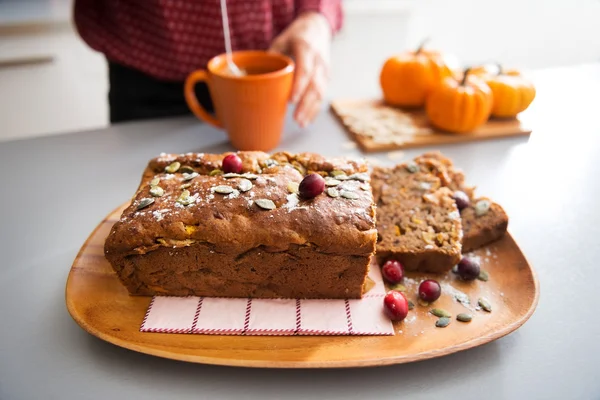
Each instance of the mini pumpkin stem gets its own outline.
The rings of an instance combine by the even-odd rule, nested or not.
[[[503,69],[501,64],[500,63],[496,63],[497,68],[498,70],[497,75],[502,75],[503,73]]]
[[[464,70],[463,77],[460,83],[461,86],[464,86],[466,83],[467,78],[469,73],[470,73],[471,69],[471,67],[469,67]]]
[[[415,52],[415,54],[419,54],[423,49],[425,45],[429,42],[430,38],[428,38],[430,37],[426,38],[421,42],[419,46]]]

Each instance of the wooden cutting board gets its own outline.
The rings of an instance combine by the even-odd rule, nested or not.
[[[403,110],[385,105],[381,100],[372,99],[368,100],[346,99],[338,99],[331,103],[332,110],[351,136],[365,152],[377,152],[419,147],[494,139],[507,137],[529,135],[532,131],[518,119],[491,119],[485,124],[471,133],[459,134],[454,134],[441,131],[429,126],[424,110]]]

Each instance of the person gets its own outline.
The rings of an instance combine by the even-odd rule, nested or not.
[[[75,0],[74,21],[78,34],[91,48],[104,54],[108,62],[109,90],[108,98],[111,123],[143,119],[183,115],[190,112],[183,96],[183,82],[191,71],[206,67],[208,60],[225,51],[220,4],[219,0]],[[295,60],[296,68],[291,100],[295,105],[294,118],[300,126],[306,126],[318,115],[327,85],[330,62],[330,45],[333,37],[342,27],[343,14],[340,0],[227,0],[227,7],[233,50],[258,49],[276,51],[288,54]],[[196,86],[196,93],[201,104],[212,111],[211,95],[204,83]]]

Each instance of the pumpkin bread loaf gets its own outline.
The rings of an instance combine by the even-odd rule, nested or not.
[[[441,179],[413,162],[396,165],[392,168],[375,167],[372,173],[372,185],[374,197],[377,207],[377,222],[378,238],[376,256],[380,266],[389,259],[395,259],[401,262],[406,270],[439,273],[447,272],[460,261],[462,231],[459,212],[450,189],[442,185]]]
[[[463,191],[469,198],[469,205],[460,211],[463,231],[463,238],[462,242],[463,252],[466,253],[486,245],[501,238],[506,233],[508,224],[508,216],[500,205],[485,197],[475,198],[474,188],[466,185],[464,174],[453,165],[452,161],[445,157],[440,152],[430,152],[417,157],[415,161],[421,169],[429,172],[439,177],[443,185],[449,188],[452,192]]]
[[[362,296],[369,265],[376,243],[375,212],[366,163],[341,158],[327,159],[315,154],[306,153],[294,155],[286,153],[237,152],[243,164],[241,173],[222,174],[222,160],[227,154],[219,155],[209,154],[163,155],[150,161],[130,206],[126,208],[112,229],[105,243],[105,255],[130,293],[136,295],[153,295],[279,298],[358,298]],[[336,180],[326,178],[331,195],[323,193],[311,200],[301,200],[296,193],[299,182],[311,171],[326,176],[336,176]]]

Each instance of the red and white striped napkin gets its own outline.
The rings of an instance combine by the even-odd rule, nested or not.
[[[362,299],[341,300],[337,299],[326,300],[304,299],[262,299],[154,296],[140,328],[141,332],[209,334],[218,335],[394,335],[393,325],[383,312],[383,300],[385,289],[379,267],[373,262],[368,276],[376,283]]]

